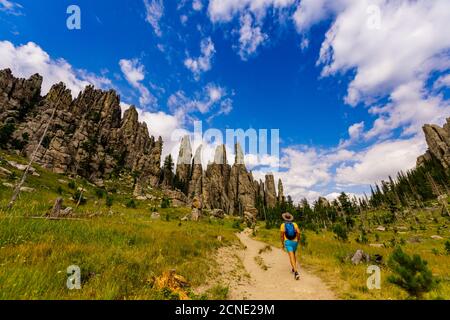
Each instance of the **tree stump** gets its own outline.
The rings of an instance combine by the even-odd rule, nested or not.
[[[57,198],[55,201],[54,205],[50,214],[51,217],[56,217],[60,216],[60,213],[62,209],[63,199],[61,198]]]

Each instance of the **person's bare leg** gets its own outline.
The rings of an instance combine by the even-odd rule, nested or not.
[[[292,267],[295,273],[296,271],[297,273],[297,266],[295,254],[294,252],[289,252],[288,255],[289,253],[290,262]]]

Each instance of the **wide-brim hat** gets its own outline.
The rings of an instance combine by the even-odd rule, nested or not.
[[[282,215],[283,220],[290,222],[292,222],[294,220],[294,216],[288,212],[284,213]]]

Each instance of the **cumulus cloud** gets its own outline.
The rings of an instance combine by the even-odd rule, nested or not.
[[[139,102],[142,106],[156,105],[156,99],[150,92],[142,83],[145,78],[145,69],[138,59],[126,60],[128,59],[121,59],[119,62],[120,68],[129,84],[134,88],[139,91],[140,95]]]
[[[162,18],[164,14],[164,5],[162,0],[144,0],[144,4],[146,11],[146,20],[152,27],[155,33],[158,37],[162,37],[162,33],[160,25],[160,21]]]
[[[298,31],[302,33],[306,33],[311,27],[313,25],[326,19],[340,11],[345,7],[350,0],[335,0],[331,1],[327,0],[302,0],[299,4],[293,16],[294,21]]]
[[[52,59],[48,53],[35,43],[31,42],[24,45],[20,45],[16,46],[8,41],[0,41],[0,69],[10,68],[17,77],[27,78],[34,74],[38,73],[43,77],[42,94],[46,94],[50,89],[53,84],[60,82],[64,82],[71,91],[74,97],[88,85],[91,84],[99,88],[103,88],[111,84],[111,81],[107,78],[90,73],[85,70],[73,68],[68,62],[63,59]]]
[[[259,46],[265,42],[269,38],[266,34],[262,32],[260,26],[254,26],[253,21],[251,14],[247,13],[241,17],[241,24],[239,32],[240,35],[239,40],[239,54],[242,60],[247,60],[249,56],[253,55],[257,50]]]
[[[191,71],[196,79],[199,80],[201,74],[210,70],[211,68],[211,62],[215,53],[215,48],[213,43],[210,37],[202,40],[200,45],[201,49],[201,54],[198,58],[189,57],[185,59],[184,63],[185,67]]]
[[[179,115],[186,120],[196,120],[190,117],[190,113],[199,113],[205,115],[214,111],[217,112],[212,116],[217,116],[217,113],[226,114],[232,110],[232,101],[230,95],[225,88],[209,82],[200,92],[196,92],[193,97],[188,97],[184,91],[178,91],[170,96],[167,103],[170,110]]]
[[[275,9],[281,9],[289,7],[294,4],[297,0],[210,0],[209,4],[208,11],[211,21],[216,22],[229,22],[236,15],[241,15],[245,11],[249,11],[258,16],[259,17],[263,17],[266,13],[267,9],[271,7]]]
[[[381,96],[391,92],[401,85],[409,82],[414,79],[426,80],[430,72],[450,67],[447,59],[442,59],[441,54],[450,47],[450,34],[445,31],[449,28],[450,14],[450,6],[447,0],[425,1],[381,1],[363,0],[348,2],[345,10],[338,15],[335,22],[327,34],[321,50],[319,62],[324,65],[323,75],[330,75],[355,69],[357,74],[349,85],[346,102],[353,105],[372,97]],[[379,28],[371,28],[366,24],[370,17],[367,13],[367,8],[376,4],[380,7],[380,23]]]
[[[398,172],[405,170],[412,169],[416,163],[417,156],[425,151],[426,145],[423,137],[415,137],[411,139],[401,140],[389,140],[374,145],[356,154],[354,158],[355,162],[350,164],[343,164],[336,169],[336,183],[344,185],[360,185],[364,184],[368,185],[376,183],[382,180],[386,180],[389,175],[395,177]]]

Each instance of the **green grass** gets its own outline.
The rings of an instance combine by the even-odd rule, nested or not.
[[[237,240],[230,221],[181,222],[179,218],[184,216],[191,211],[185,208],[157,208],[159,201],[135,201],[136,208],[126,206],[131,190],[128,177],[106,182],[106,190],[116,189],[107,193],[114,199],[111,209],[105,205],[106,195],[98,192],[98,188],[81,179],[72,179],[78,187],[85,189],[84,196],[87,200],[86,204],[75,209],[76,203],[71,197],[75,190],[69,187],[70,178],[52,173],[35,166],[41,177],[30,176],[25,185],[36,189],[34,193],[22,193],[12,210],[5,210],[13,190],[2,185],[10,179],[0,175],[0,299],[171,299],[175,297],[165,289],[158,290],[153,285],[154,279],[166,271],[174,269],[189,282],[192,291],[202,284],[216,265],[210,258],[218,247],[234,244]],[[52,206],[57,197],[63,197],[64,205],[74,207],[74,216],[80,220],[56,220],[40,219]],[[67,277],[66,270],[72,264],[81,268],[82,290],[68,290],[66,286]],[[227,292],[222,288],[218,288],[201,296],[190,295],[194,298],[223,299]],[[22,173],[3,163],[2,166],[16,173],[15,184]],[[151,213],[156,209],[161,215],[161,220],[151,220]],[[21,161],[18,157],[1,153],[3,159]],[[152,191],[156,198],[159,191]],[[218,240],[219,234],[223,240]]]
[[[417,215],[422,222],[420,229],[411,219],[406,219],[396,225],[396,227],[407,225],[408,231],[395,232],[392,225],[384,232],[373,231],[377,226],[371,226],[371,231],[367,236],[369,240],[368,244],[361,244],[356,242],[359,232],[349,232],[349,241],[345,242],[337,240],[332,232],[322,232],[318,234],[311,231],[304,231],[308,240],[307,247],[299,251],[300,262],[301,266],[317,274],[343,299],[408,299],[407,294],[394,285],[389,283],[387,279],[391,272],[387,266],[388,259],[394,248],[391,240],[396,238],[396,243],[403,243],[402,248],[408,254],[418,254],[427,261],[433,273],[440,281],[438,288],[425,295],[424,299],[450,299],[450,256],[445,251],[445,241],[450,238],[450,232],[447,218],[439,217],[437,213],[422,212]],[[381,266],[381,290],[368,290],[366,284],[368,276],[366,272],[369,264],[354,265],[345,258],[355,253],[358,248],[371,255],[379,254],[383,256],[383,262]],[[257,233],[257,239],[279,247],[279,231],[275,229],[265,229],[263,223]],[[371,247],[369,243],[377,243],[386,244],[387,247],[379,248]],[[408,240],[416,236],[421,239],[421,243],[409,243]],[[439,234],[445,240],[435,240],[430,237]],[[438,219],[437,223],[433,221],[434,217]],[[375,234],[379,234],[377,242]],[[416,230],[411,230],[411,226]]]

